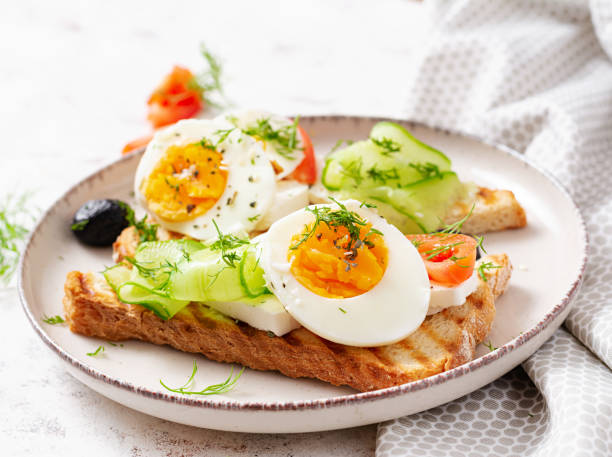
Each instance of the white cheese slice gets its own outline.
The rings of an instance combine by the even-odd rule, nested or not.
[[[427,315],[435,314],[447,308],[454,306],[459,306],[465,303],[466,298],[478,287],[478,280],[477,273],[475,270],[471,277],[462,283],[455,287],[446,287],[433,283],[431,285],[431,291],[429,307],[427,313]]]
[[[206,302],[207,305],[223,314],[232,318],[240,320],[258,329],[273,332],[276,336],[281,336],[301,326],[285,309],[274,295],[263,295],[263,296],[242,302]]]
[[[255,230],[259,231],[263,231],[268,229],[272,223],[298,210],[308,206],[309,202],[308,185],[300,183],[294,180],[282,180],[277,183],[277,188],[271,205],[267,211],[259,218]]]

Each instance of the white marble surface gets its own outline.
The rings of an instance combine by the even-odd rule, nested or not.
[[[203,41],[225,61],[227,94],[239,106],[261,107],[282,113],[349,113],[400,116],[408,93],[402,83],[410,70],[411,56],[424,38],[422,6],[408,1],[314,1],[309,3],[261,1],[193,1],[169,2],[155,1],[58,2],[3,0],[0,21],[0,127],[4,146],[0,150],[0,197],[15,189],[36,191],[33,204],[43,208],[83,175],[118,156],[123,143],[149,131],[145,119],[145,100],[151,90],[175,62],[199,69],[198,42]],[[38,339],[23,315],[14,288],[0,289],[0,306],[6,324],[0,334],[0,441],[3,455],[20,456],[42,455],[221,456],[249,455],[284,456],[365,456],[374,454],[376,426],[331,432],[296,435],[251,435],[197,429],[163,421],[125,408],[89,390],[67,374],[54,354]]]

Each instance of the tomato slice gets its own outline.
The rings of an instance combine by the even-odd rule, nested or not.
[[[145,136],[138,138],[126,144],[122,150],[122,155],[126,155],[136,150],[141,148],[146,147],[151,140],[154,135],[150,134]]]
[[[413,243],[423,258],[430,280],[446,287],[454,287],[469,279],[473,272],[476,259],[477,243],[475,239],[466,235],[442,233],[406,235]]]
[[[313,146],[309,137],[303,129],[298,124],[297,128],[302,141],[304,153],[304,159],[292,173],[291,177],[297,181],[307,184],[313,184],[316,179],[316,165]]]
[[[170,74],[166,76],[160,85],[151,95],[147,103],[149,111],[147,117],[155,129],[157,128],[174,123],[182,119],[190,118],[197,114],[203,107],[202,91],[195,82],[194,74],[189,70],[179,66],[175,66]]]

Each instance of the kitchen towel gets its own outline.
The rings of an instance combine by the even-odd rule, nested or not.
[[[612,143],[612,0],[436,0],[425,3],[431,25],[427,44],[415,59],[407,86],[406,118],[438,127],[471,134],[515,149],[556,176],[569,191],[585,218],[591,246],[584,282],[566,322],[544,346],[518,368],[489,385],[458,400],[418,414],[379,424],[376,455],[465,456],[517,455],[544,456],[612,456],[612,262]]]

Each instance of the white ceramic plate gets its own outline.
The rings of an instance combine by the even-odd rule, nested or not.
[[[474,139],[401,121],[419,139],[442,150],[450,156],[461,179],[474,181],[479,185],[512,190],[527,212],[528,228],[487,235],[486,244],[489,253],[507,252],[516,267],[508,291],[497,301],[497,313],[489,339],[499,349],[492,352],[481,346],[476,360],[452,370],[423,380],[373,392],[361,393],[308,379],[294,380],[275,373],[246,370],[233,391],[225,395],[202,397],[183,396],[169,392],[160,386],[160,378],[172,386],[181,385],[190,374],[195,358],[199,367],[196,387],[219,382],[229,374],[229,365],[208,361],[203,357],[136,341],[115,347],[101,340],[74,335],[64,326],[51,326],[41,322],[42,315],[62,314],[63,282],[69,270],[99,271],[111,263],[111,249],[87,248],[77,243],[69,228],[72,215],[84,201],[95,198],[120,198],[131,202],[130,192],[139,154],[125,157],[89,176],[72,188],[49,209],[33,233],[23,256],[19,274],[19,290],[24,309],[35,330],[50,348],[65,361],[69,372],[96,391],[127,406],[164,419],[200,427],[243,432],[301,432],[335,429],[372,423],[424,410],[457,398],[490,382],[510,370],[534,352],[564,320],[580,283],[585,263],[587,243],[583,221],[570,197],[554,179],[509,150],[488,145]],[[301,117],[300,123],[310,133],[317,153],[325,153],[340,139],[363,139],[377,119],[336,116]],[[106,349],[102,357],[90,357],[86,355],[102,343]]]

